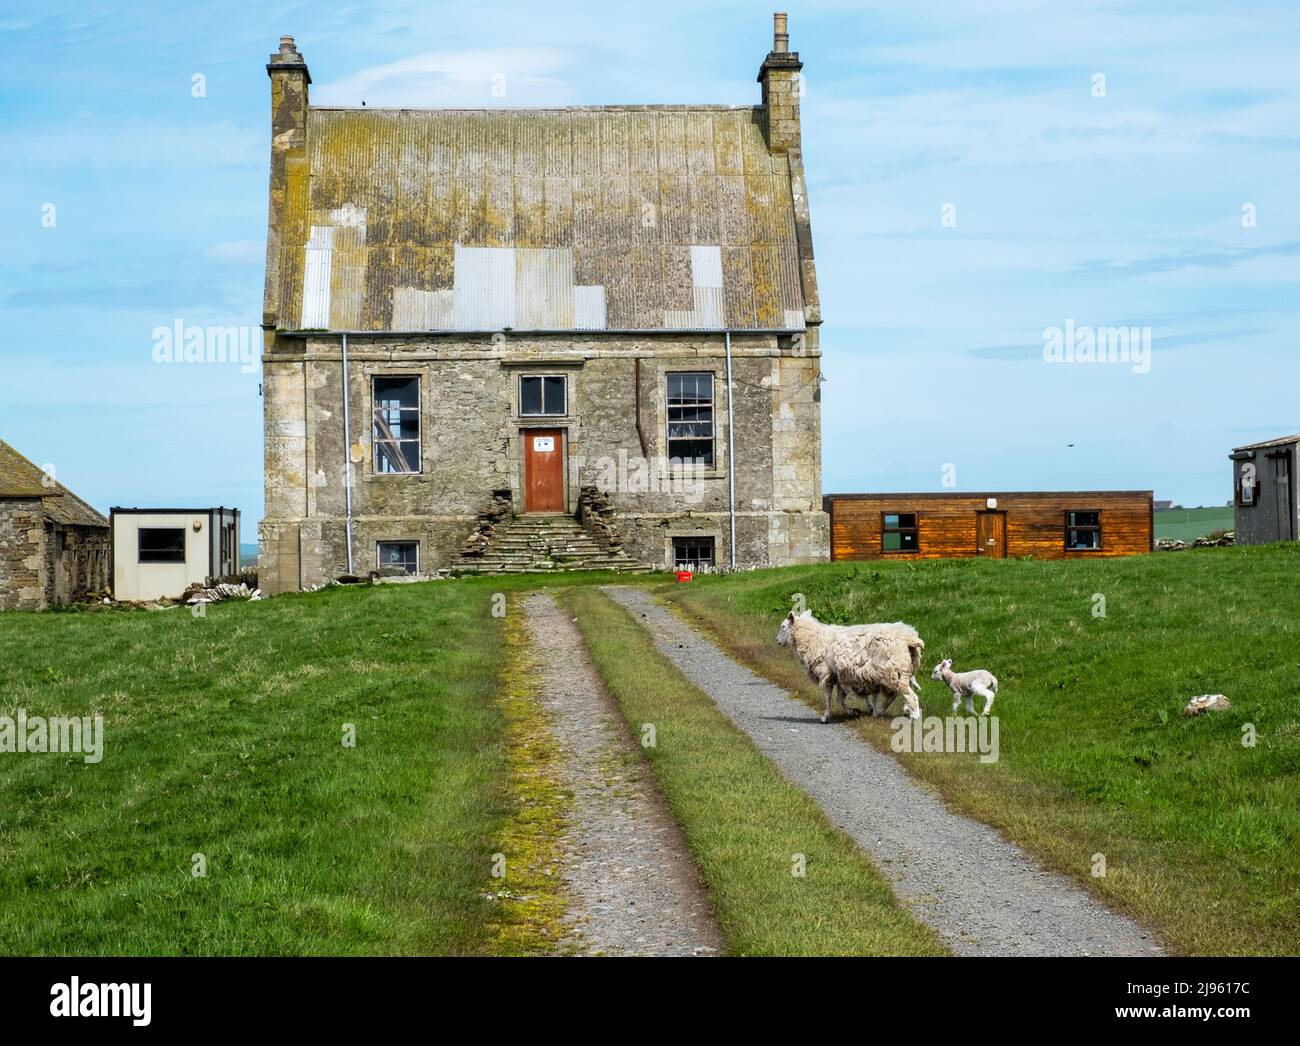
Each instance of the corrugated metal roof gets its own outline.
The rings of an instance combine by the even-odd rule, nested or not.
[[[697,328],[802,329],[803,305],[788,158],[768,152],[758,108],[612,107],[550,110],[309,110],[307,177],[288,177],[280,327],[347,330],[648,329]]]
[[[1283,446],[1295,443],[1300,443],[1300,434],[1292,435],[1244,445],[1233,448],[1234,451],[1238,451],[1262,449],[1278,446]]]

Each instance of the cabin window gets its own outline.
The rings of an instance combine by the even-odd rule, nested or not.
[[[1065,546],[1067,550],[1100,550],[1102,546],[1101,511],[1091,510],[1084,511],[1072,510],[1066,512],[1065,531]]]
[[[678,570],[698,571],[711,569],[715,563],[715,542],[712,536],[673,537],[674,568]]]
[[[1256,505],[1258,498],[1258,486],[1256,480],[1256,466],[1248,461],[1237,470],[1236,479],[1236,505],[1240,507],[1250,507]]]
[[[419,543],[415,541],[397,541],[393,542],[378,542],[377,547],[378,568],[396,568],[409,575],[418,574],[418,557]]]
[[[185,528],[139,528],[138,533],[138,563],[185,563]]]
[[[412,474],[420,472],[421,462],[420,427],[420,401],[419,378],[414,376],[395,377],[385,376],[373,378],[374,454],[374,468],[377,473],[394,474]]]
[[[708,372],[667,374],[667,453],[670,461],[690,462],[707,467],[714,466],[714,421],[713,374]]]
[[[882,517],[882,548],[884,552],[919,552],[919,533],[916,513],[884,513]]]
[[[520,415],[525,416],[562,416],[566,414],[566,379],[562,376],[538,376],[526,375],[520,377]]]

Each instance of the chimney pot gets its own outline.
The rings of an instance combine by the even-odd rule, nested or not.
[[[787,53],[789,49],[788,18],[787,13],[774,13],[774,45],[773,49],[775,53]]]
[[[296,47],[294,37],[290,35],[282,35],[280,39],[279,49],[281,54],[290,54],[296,52]]]

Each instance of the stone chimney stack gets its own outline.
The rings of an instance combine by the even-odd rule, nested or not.
[[[773,49],[762,64],[757,80],[762,86],[762,103],[766,113],[769,150],[774,153],[783,153],[800,147],[800,96],[802,89],[801,74],[802,64],[797,53],[789,50],[788,18],[786,13],[775,13],[774,18],[774,36]]]
[[[293,36],[281,36],[278,52],[271,54],[266,69],[271,81],[271,110],[272,130],[266,278],[264,292],[263,328],[269,332],[277,327],[296,326],[298,317],[281,317],[279,305],[283,266],[288,262],[281,254],[281,244],[286,233],[291,231],[304,243],[306,215],[291,212],[288,206],[291,199],[302,199],[306,194],[292,196],[286,191],[290,181],[307,176],[306,128],[309,105],[308,87],[311,79],[304,57],[298,52]]]

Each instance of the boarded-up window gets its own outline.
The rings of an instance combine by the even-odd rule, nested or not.
[[[667,374],[667,449],[669,459],[712,467],[714,463],[714,423],[713,374],[708,372]]]
[[[374,377],[373,382],[374,437],[374,469],[380,473],[417,473],[421,471],[419,378],[412,377]]]
[[[1079,511],[1066,511],[1065,547],[1069,550],[1100,550],[1102,546],[1101,513],[1095,510]]]
[[[139,528],[138,533],[138,563],[185,563],[185,528]]]
[[[378,567],[383,568],[393,568],[412,575],[418,573],[418,542],[412,541],[398,541],[396,542],[379,542],[377,546],[378,554]]]
[[[883,513],[882,518],[882,550],[886,552],[919,552],[919,532],[916,513]]]

